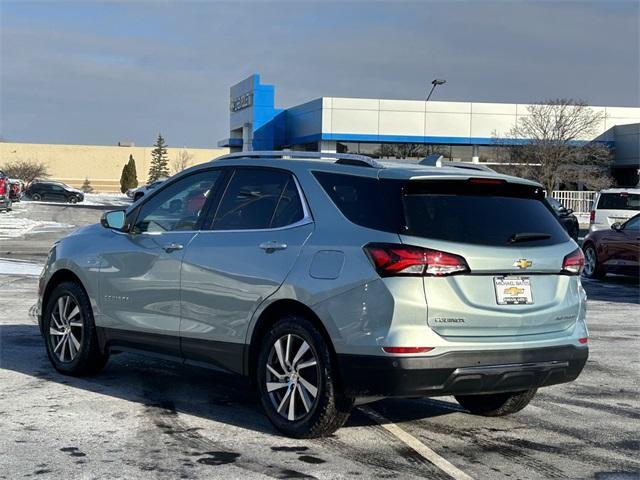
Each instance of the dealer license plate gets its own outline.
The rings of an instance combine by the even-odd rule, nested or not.
[[[494,277],[494,281],[497,303],[500,305],[516,305],[533,304],[532,289],[529,277],[506,276],[504,277]]]

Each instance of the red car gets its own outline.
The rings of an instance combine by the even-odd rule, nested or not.
[[[591,232],[585,238],[582,246],[585,256],[585,265],[583,273],[587,278],[602,278],[608,273],[614,273],[635,276],[640,276],[640,213],[621,224],[615,222],[610,229]]]

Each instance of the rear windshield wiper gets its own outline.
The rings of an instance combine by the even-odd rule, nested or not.
[[[546,233],[534,232],[526,232],[522,233],[518,233],[514,234],[508,239],[508,243],[529,242],[527,241],[543,240],[551,238],[551,234]]]

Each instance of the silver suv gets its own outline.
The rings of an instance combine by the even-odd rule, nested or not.
[[[129,350],[160,354],[194,365],[204,365],[250,377],[255,384],[268,417],[279,430],[296,438],[327,435],[344,424],[353,405],[382,398],[452,395],[470,412],[490,416],[510,414],[525,407],[539,387],[575,380],[587,360],[586,296],[579,279],[584,257],[551,212],[540,184],[479,169],[382,163],[364,156],[291,152],[256,152],[230,155],[179,174],[129,208],[104,214],[100,225],[84,227],[54,245],[40,280],[40,324],[50,361],[59,372],[72,375],[96,374],[105,364],[110,353]]]

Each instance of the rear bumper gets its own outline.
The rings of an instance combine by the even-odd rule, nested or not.
[[[491,393],[518,391],[572,381],[578,377],[588,359],[588,347],[567,346],[545,348],[489,351],[456,351],[428,357],[398,357],[351,355],[338,355],[343,387],[346,395],[356,397],[404,397]]]

